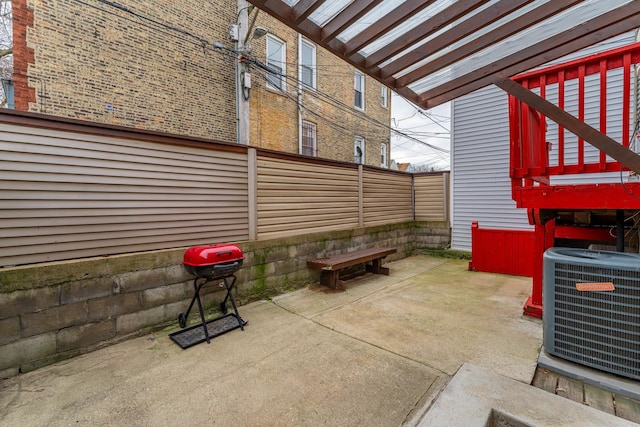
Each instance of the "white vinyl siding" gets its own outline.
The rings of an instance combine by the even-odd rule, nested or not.
[[[511,185],[509,175],[509,145],[508,100],[506,93],[495,86],[490,86],[452,101],[452,147],[454,147],[452,159],[452,185],[453,189],[452,206],[453,213],[452,224],[452,250],[471,250],[471,222],[478,221],[483,228],[530,229],[525,209],[518,209],[511,197]]]

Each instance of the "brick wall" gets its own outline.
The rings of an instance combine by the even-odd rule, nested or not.
[[[281,92],[266,87],[266,73],[256,67],[252,67],[252,87],[250,105],[250,133],[251,144],[264,148],[293,153],[297,154],[299,150],[298,135],[298,111],[295,99],[297,88],[294,80],[287,80],[285,86],[286,91],[293,99],[289,98]],[[288,27],[261,11],[255,24],[267,28],[270,34],[285,42],[286,46],[286,66],[285,73],[297,78],[298,72],[296,64],[298,60],[297,33]],[[252,54],[260,61],[266,64],[266,36],[252,41]]]
[[[387,153],[390,153],[389,143],[390,137],[390,97],[387,109],[381,106],[381,84],[372,78],[366,77],[365,90],[365,108],[363,112],[354,111],[354,76],[355,68],[321,47],[316,45],[317,91],[302,86],[302,120],[307,120],[316,124],[318,157],[350,162],[354,162],[354,139],[357,134],[365,139],[365,164],[380,167],[381,144],[387,144]],[[299,152],[298,86],[299,70],[297,65],[299,56],[298,34],[285,25],[261,12],[255,24],[266,28],[270,33],[286,43],[286,74],[293,78],[286,81],[286,94],[266,87],[265,72],[256,67],[252,68],[251,111],[251,144],[270,149],[295,153]],[[252,56],[266,64],[266,37],[252,41]],[[375,125],[368,117],[384,125]],[[340,108],[336,103],[343,104]]]
[[[181,266],[184,248],[175,249],[32,265],[0,269],[0,378],[5,378],[84,353],[168,325],[177,326],[178,315],[186,310],[193,294],[192,279]],[[441,238],[437,245],[425,244],[425,232],[448,236],[448,223],[424,223],[407,222],[374,227],[299,236],[288,238],[240,243],[245,256],[243,267],[238,273],[239,295],[241,299],[258,296],[270,289],[285,290],[318,281],[319,273],[308,269],[305,260],[368,247],[384,246],[397,248],[398,253],[389,257],[388,261],[405,257],[418,248],[443,247]],[[205,286],[203,298],[206,306],[216,306],[224,296],[216,286]],[[417,233],[422,236],[418,244]]]
[[[92,0],[82,3],[70,0],[45,1],[29,0],[28,5],[33,11],[33,24],[25,26],[27,46],[34,51],[34,57],[16,55],[17,71],[21,60],[28,63],[29,85],[36,94],[27,105],[16,108],[59,116],[229,141],[235,141],[235,91],[234,62],[218,52],[206,48],[195,38],[140,18],[108,5]],[[236,2],[202,2],[195,0],[183,0],[179,2],[147,0],[123,0],[118,3],[136,13],[175,28],[184,29],[209,41],[227,41],[229,25],[236,17]],[[14,8],[16,15],[25,15]]]
[[[30,102],[35,102],[35,88],[29,86],[29,82],[27,78],[29,64],[34,64],[34,50],[27,45],[27,29],[33,27],[33,10],[27,6],[27,0],[12,0],[12,10],[13,20],[12,25],[14,60],[14,101],[15,109],[23,111],[28,111]]]
[[[16,0],[14,8],[16,52],[15,56],[16,108],[20,110],[225,141],[236,141],[235,78],[235,59],[226,52],[203,46],[195,37],[167,28],[161,24],[188,32],[211,43],[218,41],[230,48],[229,29],[237,14],[235,1],[213,2],[185,1],[124,0],[117,2],[139,16],[93,0],[81,3],[73,0]],[[353,162],[354,135],[365,138],[365,160],[367,165],[380,166],[380,144],[389,144],[390,109],[380,106],[380,83],[366,77],[364,112],[352,114],[346,110],[354,104],[354,68],[322,48],[317,47],[317,91],[303,89],[303,118],[317,124],[318,157]],[[297,87],[294,80],[287,82],[288,97],[265,86],[265,72],[254,67],[252,77],[250,128],[252,145],[292,153],[299,153]],[[287,75],[298,78],[298,40],[297,33],[261,11],[256,23],[286,42]],[[253,56],[266,63],[265,37],[253,41]],[[338,109],[324,94],[347,106]],[[385,125],[377,126],[365,117],[371,117]],[[152,18],[156,24],[140,17]]]
[[[332,108],[323,102],[314,102],[315,97],[309,92],[305,93],[305,100],[316,108],[309,108],[317,115],[321,115],[323,119],[316,118],[310,113],[304,114],[310,120],[318,122],[318,140],[319,156],[350,162],[354,161],[354,136],[359,136],[365,139],[365,165],[380,166],[381,144],[389,144],[390,138],[389,124],[391,116],[389,102],[387,109],[381,106],[381,83],[369,77],[365,77],[365,106],[364,111],[353,114],[345,114],[343,110]],[[355,68],[346,64],[334,55],[323,49],[318,49],[318,61],[321,65],[318,72],[318,89],[332,97],[338,99],[350,107],[354,107],[354,78]],[[380,126],[363,116],[367,116],[376,121],[385,125]],[[390,153],[390,147],[387,147],[387,153]]]

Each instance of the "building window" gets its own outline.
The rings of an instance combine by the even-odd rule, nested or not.
[[[317,156],[316,133],[316,124],[308,121],[302,121],[302,139],[301,154],[311,156]]]
[[[388,106],[388,89],[386,86],[382,85],[381,88],[381,103],[382,107],[387,108]]]
[[[2,87],[4,92],[4,96],[5,100],[4,107],[10,109],[14,109],[14,84],[13,80],[7,79],[2,79]]]
[[[267,35],[267,64],[269,71],[267,74],[267,87],[275,90],[285,91],[286,57],[286,44],[282,41],[271,35]]]
[[[365,75],[357,70],[355,73],[354,85],[355,93],[355,98],[354,103],[355,107],[364,110],[365,102],[365,95],[364,91],[365,87]]]
[[[382,144],[381,147],[381,167],[387,167],[387,146],[386,144]]]
[[[360,164],[364,164],[365,162],[365,142],[363,138],[359,136],[356,136],[354,142],[354,162]]]
[[[316,46],[313,44],[303,39],[300,48],[300,80],[305,86],[316,89]]]

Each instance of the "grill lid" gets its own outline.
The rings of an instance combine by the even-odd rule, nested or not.
[[[237,245],[222,243],[220,244],[215,244],[189,247],[185,252],[183,258],[183,265],[198,267],[235,262],[244,259],[242,251]]]

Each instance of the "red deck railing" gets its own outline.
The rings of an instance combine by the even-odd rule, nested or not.
[[[511,145],[511,173],[513,197],[519,207],[546,209],[621,209],[640,208],[640,187],[639,183],[619,182],[573,185],[553,183],[553,178],[561,175],[592,174],[607,172],[623,172],[626,178],[626,168],[615,160],[512,96],[509,99]],[[628,147],[633,134],[633,102],[631,92],[633,65],[640,62],[640,42],[631,45],[557,65],[515,76],[513,80],[574,115],[579,119]]]

